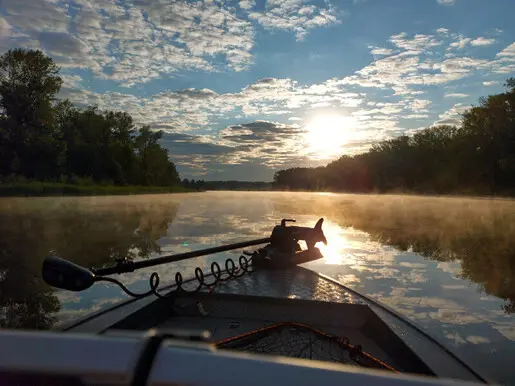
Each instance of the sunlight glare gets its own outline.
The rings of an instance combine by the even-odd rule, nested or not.
[[[340,226],[329,221],[324,221],[324,233],[328,241],[327,246],[320,242],[315,245],[320,251],[324,257],[324,263],[334,265],[349,265],[357,263],[347,252],[347,248],[349,247],[349,241],[346,239],[345,234]]]
[[[312,156],[312,158],[321,159],[330,158],[340,154],[342,146],[348,142],[350,135],[354,129],[356,122],[353,117],[331,114],[325,114],[313,117],[306,126],[305,140],[308,147],[308,151]]]

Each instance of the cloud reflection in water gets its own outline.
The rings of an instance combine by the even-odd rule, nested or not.
[[[324,230],[328,240],[328,246],[320,246],[326,258],[306,265],[378,300],[417,322],[471,365],[502,384],[513,380],[509,360],[515,353],[515,322],[510,307],[515,296],[513,281],[515,274],[512,258],[515,244],[515,203],[504,200],[485,200],[295,193],[276,193],[211,192],[199,194],[104,198],[0,200],[0,224],[9,224],[0,240],[4,254],[0,256],[0,271],[14,261],[21,261],[25,265],[12,269],[0,283],[4,297],[18,301],[23,291],[14,279],[33,272],[36,276],[46,250],[52,249],[85,266],[109,264],[115,256],[131,252],[136,259],[186,251],[266,236],[281,217],[295,217],[299,224],[313,226],[319,217],[325,217]],[[53,300],[58,300],[61,310],[56,317],[63,320],[105,307],[125,296],[116,286],[99,284],[78,295],[50,290],[41,283],[35,282],[34,286],[24,288],[46,297],[48,313],[55,312]],[[148,277],[155,269],[165,282],[179,270],[191,277],[195,266],[207,268],[212,261],[222,261],[240,251],[180,262],[175,265],[155,267],[123,275],[121,280],[136,292],[148,290]],[[45,318],[40,325],[34,324],[27,309],[26,328],[45,327],[53,322]]]

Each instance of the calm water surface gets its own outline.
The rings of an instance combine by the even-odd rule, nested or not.
[[[323,194],[312,193],[238,192],[210,192],[196,194],[147,196],[74,198],[28,198],[0,199],[0,326],[15,328],[49,328],[56,323],[103,308],[126,297],[117,287],[99,284],[82,293],[58,291],[48,287],[40,279],[40,269],[43,258],[50,251],[87,267],[108,265],[119,257],[141,259],[267,236],[280,218],[294,217],[302,224],[313,225],[320,216],[325,218],[324,228],[329,244],[322,249],[326,258],[305,266],[331,276],[344,284],[380,301],[415,321],[488,379],[500,383],[515,384],[515,371],[512,364],[515,356],[515,212],[515,202],[510,200]],[[147,290],[149,273],[156,270],[165,281],[179,269],[190,277],[194,266],[208,267],[211,261],[226,259],[227,253],[212,257],[195,259],[172,266],[163,266],[124,275],[122,281],[134,290]]]

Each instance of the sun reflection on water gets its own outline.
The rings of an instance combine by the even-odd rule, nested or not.
[[[348,249],[351,243],[348,239],[343,229],[336,224],[326,220],[324,223],[324,233],[328,242],[327,246],[321,242],[317,243],[316,245],[320,250],[324,257],[323,262],[332,265],[349,265],[357,263],[354,257],[348,253]]]

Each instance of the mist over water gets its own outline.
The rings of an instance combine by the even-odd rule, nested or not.
[[[318,218],[325,217],[324,228],[329,244],[321,248],[325,258],[305,266],[331,276],[348,286],[376,299],[415,321],[483,375],[496,382],[515,383],[511,363],[515,350],[515,245],[515,201],[510,200],[434,197],[261,192],[209,192],[193,194],[111,197],[61,198],[24,198],[0,199],[0,327],[48,329],[56,323],[105,307],[126,297],[117,287],[99,284],[80,294],[51,289],[42,282],[40,271],[42,260],[49,251],[87,267],[112,264],[116,258],[141,259],[266,236],[281,218],[295,217],[301,225],[313,225]],[[195,265],[207,268],[211,261],[224,260],[229,254],[220,254],[216,256],[185,261],[175,265],[157,267],[123,275],[122,281],[134,290],[142,291],[148,288],[148,275],[156,270],[165,282],[179,269],[185,277],[192,276]]]

